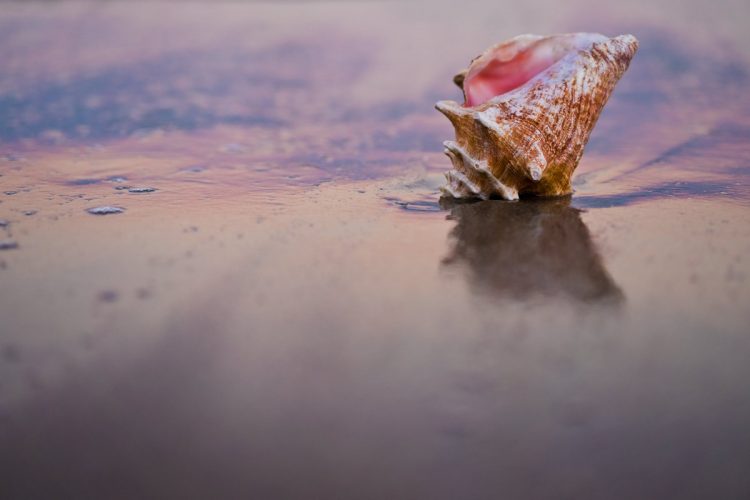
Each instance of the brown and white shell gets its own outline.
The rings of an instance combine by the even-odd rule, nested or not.
[[[435,107],[450,119],[455,129],[456,141],[445,141],[445,153],[450,157],[454,168],[445,174],[448,182],[442,189],[444,195],[456,198],[501,198],[511,200],[524,196],[554,196],[572,193],[571,177],[580,160],[585,146],[602,109],[637,50],[638,42],[632,34],[611,38],[590,32],[548,36],[522,35],[491,47],[472,61],[468,69],[455,76],[454,81],[464,91],[465,103],[461,105],[453,101],[439,101]]]

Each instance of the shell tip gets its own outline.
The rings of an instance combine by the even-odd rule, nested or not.
[[[631,34],[624,34],[611,39],[607,42],[614,51],[629,62],[638,50],[639,46],[639,42],[635,36]]]
[[[615,37],[615,38],[627,44],[628,45],[633,46],[637,49],[639,46],[639,42],[635,36],[631,34],[626,34]]]

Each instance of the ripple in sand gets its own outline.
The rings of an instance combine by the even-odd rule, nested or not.
[[[111,206],[101,206],[97,207],[93,207],[86,210],[89,213],[95,215],[106,215],[124,213],[125,209],[121,207]]]
[[[15,240],[5,239],[7,240],[0,240],[0,250],[6,250],[17,249],[19,245],[18,244]]]

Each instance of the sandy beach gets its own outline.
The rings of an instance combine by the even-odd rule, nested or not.
[[[0,497],[10,499],[72,498],[613,499],[738,499],[750,496],[750,363],[750,38],[745,27],[750,11],[743,2],[575,2],[563,9],[552,1],[520,6],[482,2],[463,8],[447,3],[6,3],[0,10]],[[636,34],[642,47],[602,114],[574,178],[574,195],[556,199],[460,203],[440,201],[439,189],[450,166],[440,144],[454,134],[449,122],[432,108],[437,99],[461,99],[450,78],[487,45],[518,34],[585,30]]]

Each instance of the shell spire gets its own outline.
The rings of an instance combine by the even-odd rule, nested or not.
[[[456,198],[500,198],[512,200],[524,195],[548,196],[565,195],[571,192],[571,177],[580,160],[591,132],[606,102],[638,49],[638,42],[632,34],[610,38],[589,32],[544,37],[532,35],[522,35],[491,47],[471,62],[469,68],[456,75],[453,81],[463,90],[465,101],[462,105],[450,100],[437,102],[435,107],[449,119],[455,128],[456,140],[444,142],[446,153],[452,161],[453,169],[446,173],[447,185],[442,188],[444,195]]]

